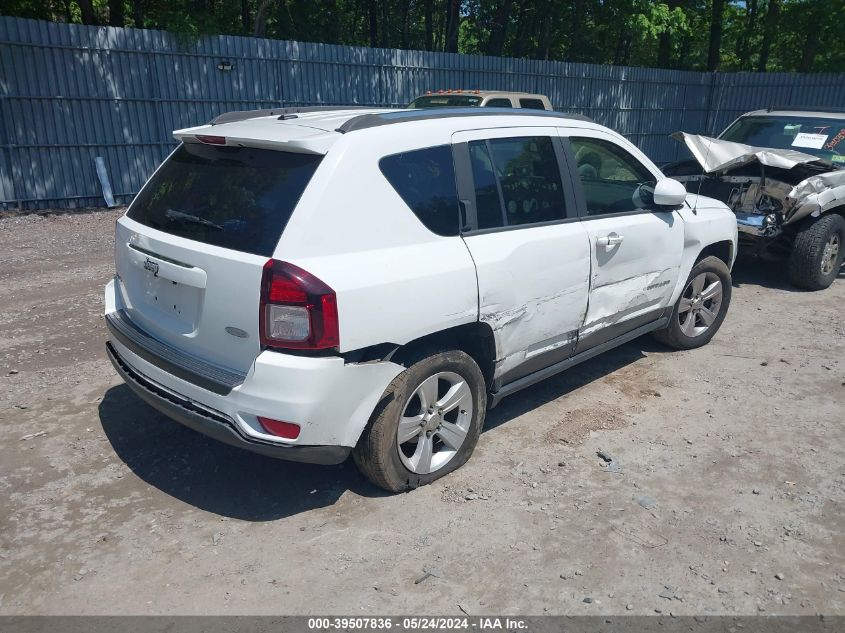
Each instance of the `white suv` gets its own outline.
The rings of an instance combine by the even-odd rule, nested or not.
[[[173,419],[224,442],[280,458],[325,464],[340,463],[351,451],[360,469],[377,485],[394,492],[426,484],[464,464],[476,444],[488,407],[518,390],[649,331],[674,348],[690,349],[708,343],[722,323],[731,297],[730,270],[736,250],[736,221],[723,202],[688,194],[620,135],[581,117],[548,112],[459,110],[328,110],[304,109],[229,113],[204,126],[174,132],[181,143],[153,175],[116,226],[116,277],[106,286],[105,317],[109,332],[108,355],[125,382],[143,399]]]

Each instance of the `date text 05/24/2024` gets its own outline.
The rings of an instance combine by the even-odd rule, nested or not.
[[[498,630],[524,630],[528,627],[525,621],[517,618],[481,617],[470,618],[466,617],[328,617],[321,618],[308,618],[308,629],[312,631],[348,630],[388,630],[392,629],[405,630],[477,630],[481,631]]]

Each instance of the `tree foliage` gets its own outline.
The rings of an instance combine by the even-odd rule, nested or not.
[[[317,42],[626,65],[724,71],[845,71],[845,0],[485,0],[2,0],[2,14],[65,22],[163,29],[190,37],[212,34],[230,34]]]

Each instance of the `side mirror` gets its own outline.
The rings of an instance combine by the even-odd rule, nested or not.
[[[653,196],[655,205],[663,207],[679,207],[686,201],[687,191],[683,184],[671,178],[664,178],[656,183]]]

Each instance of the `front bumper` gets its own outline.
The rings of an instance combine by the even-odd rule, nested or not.
[[[219,412],[199,406],[195,403],[157,384],[134,370],[122,360],[111,343],[106,342],[107,354],[115,369],[130,389],[151,406],[172,419],[192,429],[219,441],[260,454],[292,461],[328,465],[341,463],[346,459],[351,451],[351,447],[337,446],[285,445],[265,443],[248,437],[241,432],[233,419]]]

